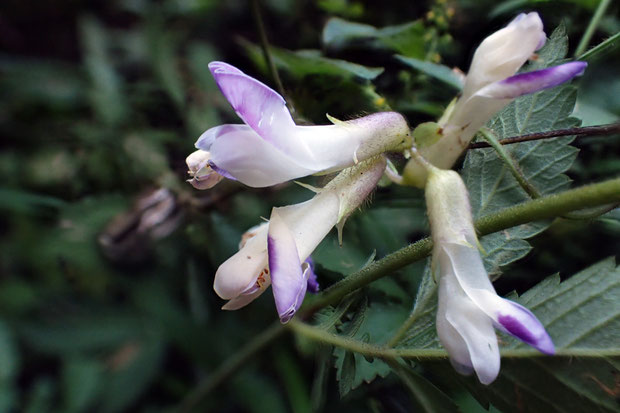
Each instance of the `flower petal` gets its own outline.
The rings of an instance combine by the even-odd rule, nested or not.
[[[316,274],[314,271],[314,263],[311,257],[308,257],[302,265],[302,270],[306,271],[306,265],[308,273],[307,280],[307,291],[314,294],[318,293],[320,291],[320,287],[317,278]]]
[[[228,124],[224,124],[209,129],[202,133],[196,142],[194,146],[198,149],[209,152],[211,151],[211,147],[217,138],[229,134],[236,132],[248,132],[253,130],[248,125]]]
[[[268,263],[266,247],[268,226],[262,226],[258,231],[254,237],[250,238],[240,250],[223,263],[220,266],[216,272],[214,282],[214,290],[221,298],[230,300],[247,292],[257,281],[259,276],[267,267]],[[264,284],[263,289],[268,285]]]
[[[462,374],[468,374],[474,369],[481,383],[486,384],[493,382],[499,373],[500,365],[500,357],[497,340],[491,319],[475,305],[465,293],[453,274],[445,274],[440,278],[439,299],[439,305],[437,317],[437,330],[442,344],[448,352],[452,363],[456,370]]]
[[[224,176],[213,170],[209,164],[211,154],[208,151],[198,150],[189,155],[186,159],[186,161],[188,168],[188,172],[192,178],[188,181],[197,189],[209,189],[216,185]]]
[[[533,93],[548,88],[556,86],[582,74],[587,66],[587,62],[576,61],[544,69],[515,75],[503,80],[491,84],[478,91],[475,95],[499,99],[512,99],[527,94]]]
[[[517,303],[500,297],[487,291],[480,292],[480,297],[476,300],[483,306],[492,308],[493,315],[492,315],[497,327],[535,348],[543,353],[551,355],[555,354],[555,347],[550,337],[541,323],[532,312]]]
[[[246,185],[254,187],[261,187],[270,186],[303,176],[314,174],[320,170],[302,166],[274,146],[260,138],[260,136],[250,128],[244,125],[224,125],[205,132],[201,137],[197,146],[208,147],[211,154],[210,161],[216,170],[223,170],[227,173]]]
[[[475,305],[491,319],[495,322],[496,326],[546,354],[554,354],[554,347],[551,339],[538,319],[527,309],[511,301],[498,296],[489,280],[478,251],[474,248],[458,244],[449,244],[444,250],[445,255],[449,257],[449,261],[459,285]]]
[[[223,62],[210,62],[209,67],[219,88],[241,119],[264,139],[271,141],[282,134],[286,129],[295,126],[294,122],[286,106],[285,101],[277,92],[255,79],[245,74],[238,69]]]
[[[233,298],[227,302],[222,306],[222,310],[227,310],[231,311],[239,309],[247,305],[253,301],[260,296],[267,289],[263,288],[255,291],[249,294],[243,294],[237,297]]]
[[[308,266],[302,271],[300,259],[293,235],[278,213],[276,208],[271,213],[267,243],[268,248],[269,266],[275,303],[281,322],[286,323],[290,320],[301,305],[307,288]]]
[[[487,37],[476,50],[467,75],[463,95],[465,101],[478,90],[489,84],[506,78],[515,74],[520,67],[526,62],[540,45],[544,34],[542,21],[536,12],[518,15],[511,23]]]

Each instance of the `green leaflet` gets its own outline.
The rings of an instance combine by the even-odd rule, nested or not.
[[[458,91],[461,91],[463,85],[461,80],[448,66],[400,55],[394,56],[400,61],[410,67],[436,79],[453,88]]]
[[[562,283],[557,274],[549,277],[521,296],[517,301],[532,310],[542,322],[553,339],[558,352],[568,354],[590,354],[590,357],[552,358],[547,357],[509,360],[504,360],[499,378],[493,385],[486,387],[476,385],[476,391],[505,412],[518,412],[519,403],[527,405],[531,411],[561,412],[566,411],[610,412],[618,409],[615,393],[620,372],[620,270],[612,257],[581,271]],[[505,348],[527,348],[523,344],[510,337],[501,337]]]
[[[425,53],[425,42],[424,38],[425,30],[424,24],[420,20],[393,26],[387,26],[379,29],[367,24],[351,22],[338,18],[331,18],[324,27],[322,35],[322,42],[328,49],[339,50],[356,47],[384,50],[392,50],[409,57],[423,58]]]
[[[521,97],[514,101],[488,123],[488,127],[493,130],[499,139],[523,134],[579,126],[579,120],[571,116],[576,100],[576,88],[570,85],[564,85]],[[528,194],[522,189],[493,149],[469,150],[464,163],[462,174],[469,191],[474,216],[478,217],[529,199]],[[528,181],[544,195],[567,189],[571,180],[563,173],[569,169],[577,155],[578,150],[570,145],[573,138],[567,137],[520,143],[506,146],[507,151],[516,161]],[[485,265],[491,276],[500,276],[500,267],[524,257],[531,248],[525,239],[532,237],[547,228],[549,224],[544,222],[535,222],[483,237],[481,243],[487,253],[485,257]],[[567,53],[567,39],[564,27],[560,26],[554,32],[544,48],[540,51],[538,60],[525,70],[528,71],[558,64]]]
[[[270,53],[274,63],[280,72],[284,84],[287,102],[295,107],[297,113],[303,114],[305,118],[318,123],[326,123],[325,113],[338,117],[350,117],[352,113],[384,111],[390,109],[385,98],[377,93],[374,86],[371,82],[384,72],[384,67],[369,67],[343,60],[324,57],[319,50],[304,50],[292,51],[274,47],[270,47]],[[240,44],[245,50],[249,57],[264,73],[268,72],[264,57],[259,46],[244,40],[240,40]]]
[[[406,309],[402,306],[376,303],[368,307],[364,302],[360,307],[352,320],[343,327],[344,335],[356,340],[376,345],[380,345],[386,342],[390,336],[406,318]],[[377,358],[368,359],[358,353],[352,353],[341,348],[335,348],[334,354],[340,393],[343,398],[351,390],[356,388],[364,382],[369,383],[379,376],[384,378],[391,371],[389,366],[383,361]]]
[[[620,267],[616,267],[614,259],[609,258],[582,271],[562,283],[557,274],[545,279],[520,297],[508,297],[531,309],[544,325],[553,340],[560,355],[573,357],[544,357],[521,342],[507,335],[500,334],[501,351],[505,354],[516,356],[515,350],[528,351],[517,358],[504,357],[499,378],[490,386],[481,386],[475,378],[463,379],[454,373],[476,396],[484,404],[493,403],[506,412],[519,411],[519,406],[525,404],[534,411],[614,411],[617,407],[613,390],[619,374],[620,338]],[[434,326],[435,308],[428,305],[419,315],[415,323],[397,347],[411,349],[439,348]]]
[[[525,293],[517,301],[536,313],[553,339],[558,351],[565,349],[599,349],[602,355],[620,355],[620,268],[616,267],[614,259],[609,258],[582,271],[562,283],[558,274],[549,277]],[[518,341],[510,339],[510,343],[506,347],[512,348],[527,347]]]

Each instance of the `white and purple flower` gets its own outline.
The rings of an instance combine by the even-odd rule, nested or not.
[[[456,172],[430,167],[426,190],[426,199],[433,241],[433,271],[439,278],[439,300],[436,324],[439,338],[449,355],[451,363],[459,373],[469,375],[475,371],[481,383],[488,384],[494,381],[500,370],[500,355],[494,327],[510,334],[546,354],[555,354],[553,342],[538,319],[525,307],[497,295],[490,281],[477,248],[478,242],[474,228],[467,191],[460,177]]]
[[[220,265],[215,275],[214,289],[221,298],[229,300],[222,308],[228,310],[236,310],[246,305],[255,299],[271,284],[279,318],[284,323],[288,322],[300,307],[307,290],[315,292],[318,288],[310,255],[332,228],[337,225],[340,231],[347,217],[358,208],[374,188],[381,177],[387,163],[383,156],[378,156],[362,162],[341,172],[311,199],[302,203],[273,209],[269,221],[251,229],[243,238],[238,252]]]
[[[468,73],[466,77],[462,94],[454,104],[449,107],[436,125],[441,132],[441,138],[435,143],[429,146],[419,148],[420,154],[432,164],[441,168],[451,168],[461,154],[467,147],[478,130],[488,122],[493,116],[517,97],[532,93],[564,83],[582,74],[587,66],[586,62],[576,61],[548,68],[525,73],[515,74],[524,63],[539,49],[544,45],[546,39],[541,19],[537,13],[520,14],[505,27],[486,38],[476,50]],[[426,177],[426,169],[414,160],[408,163],[403,174],[406,184],[423,187]]]
[[[224,177],[237,180],[252,187],[265,187],[313,174],[334,172],[353,165],[361,161],[390,150],[402,150],[411,145],[409,128],[403,116],[394,112],[382,112],[348,121],[341,121],[331,118],[333,125],[317,126],[299,126],[295,124],[282,96],[267,86],[230,65],[222,62],[211,62],[209,67],[222,93],[245,124],[241,125],[223,125],[212,128],[203,133],[195,144],[199,151],[192,155],[195,166],[190,166],[191,183],[199,189],[211,188]]]

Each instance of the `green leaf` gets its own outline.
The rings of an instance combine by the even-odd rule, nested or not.
[[[69,412],[78,412],[85,411],[92,404],[99,393],[103,374],[103,367],[99,361],[89,359],[72,357],[64,362],[62,373],[62,382],[64,390],[64,411]]]
[[[25,413],[41,413],[52,412],[53,399],[55,388],[55,382],[48,377],[44,377],[36,380],[29,390],[28,399],[25,407],[22,411]]]
[[[506,355],[514,355],[517,351],[521,352],[519,358],[504,357],[499,378],[490,386],[483,386],[474,378],[465,379],[454,373],[478,398],[486,399],[506,412],[521,412],[519,406],[528,405],[528,411],[599,411],[603,412],[616,411],[615,391],[620,371],[620,267],[616,267],[614,259],[610,258],[588,268],[561,283],[558,275],[550,276],[520,297],[513,295],[508,297],[530,309],[543,324],[555,343],[557,352],[563,357],[545,357],[513,337],[499,333],[500,349]],[[414,324],[397,347],[424,349],[441,347],[436,337],[434,321],[435,306],[429,306],[418,315]]]
[[[174,33],[164,29],[163,25],[157,20],[151,24],[146,31],[152,68],[158,79],[162,87],[180,111],[185,105],[185,90],[178,66],[176,37]]]
[[[284,413],[290,411],[287,406],[279,386],[269,377],[254,370],[249,371],[246,369],[233,377],[230,381],[230,385],[235,388],[236,394],[243,396],[236,398],[237,403],[244,407],[244,411],[252,413]]]
[[[373,68],[338,59],[334,59],[323,57],[319,50],[306,50],[292,51],[271,46],[269,50],[274,63],[279,69],[284,70],[296,77],[301,78],[311,75],[317,75],[332,76],[344,78],[356,78],[366,80],[373,80],[383,72],[384,68]],[[241,41],[241,44],[246,50],[252,59],[263,66],[265,66],[263,55],[259,46],[247,41]]]
[[[4,383],[13,379],[19,371],[20,361],[18,347],[13,333],[9,327],[4,321],[0,320],[0,383]]]
[[[112,366],[112,372],[106,383],[102,399],[101,412],[108,413],[126,411],[147,388],[157,376],[164,356],[164,345],[156,336],[142,341],[130,342],[119,350],[117,364]]]
[[[563,412],[567,411],[608,412],[617,411],[617,385],[620,374],[620,282],[620,270],[612,257],[589,267],[561,283],[558,275],[549,277],[515,300],[534,312],[552,337],[558,353],[569,356],[589,353],[589,357],[534,357],[526,359],[503,360],[503,365],[498,380],[488,387],[477,384],[472,380],[467,382],[469,386],[475,386],[475,392],[485,396],[504,412],[519,412],[519,406],[528,405],[528,411]],[[512,337],[502,336],[502,349],[520,349],[528,347]]]
[[[33,322],[21,325],[18,331],[21,338],[32,348],[44,354],[52,354],[69,355],[79,352],[85,352],[107,350],[114,348],[129,340],[131,340],[144,331],[145,325],[144,320],[139,317],[132,315],[114,314],[106,314],[71,316],[56,316],[54,323]]]
[[[446,413],[450,412],[459,411],[454,402],[443,392],[436,387],[429,381],[417,372],[412,367],[404,365],[395,361],[389,363],[393,370],[400,378],[411,394],[413,399],[413,403],[416,408],[415,411],[431,413],[442,412]]]
[[[340,50],[351,46],[394,51],[400,54],[410,57],[423,58],[425,53],[425,43],[424,39],[425,29],[421,20],[393,26],[387,26],[379,29],[367,24],[351,22],[338,18],[331,18],[324,27],[322,37],[323,44],[329,49]]]
[[[326,58],[317,50],[306,50],[292,51],[271,47],[270,51],[272,59],[281,74],[286,96],[296,109],[297,114],[316,123],[326,123],[325,113],[338,117],[350,117],[361,112],[373,112],[390,109],[385,99],[376,92],[374,87],[370,82],[378,77],[385,70],[382,68],[368,67],[343,60]],[[262,50],[256,45],[246,41],[240,41],[251,59],[264,73],[268,73]]]
[[[416,70],[420,71],[429,76],[433,77],[457,90],[461,90],[463,86],[462,80],[456,75],[454,71],[447,66],[426,61],[419,59],[398,55],[394,56],[400,61]]]
[[[620,268],[616,268],[614,258],[609,258],[582,271],[561,283],[559,275],[550,276],[521,296],[517,301],[536,313],[553,339],[557,350],[570,349],[595,349],[600,350],[599,356],[612,353],[620,356]],[[527,348],[527,346],[516,340],[512,340],[506,348]]]
[[[291,353],[283,348],[276,349],[275,361],[276,367],[281,378],[281,382],[286,391],[291,407],[292,413],[309,413],[312,411],[308,387],[303,376],[301,367]]]
[[[369,306],[363,305],[359,308],[352,321],[343,325],[343,334],[352,339],[375,345],[381,345],[385,343],[404,321],[407,315],[406,309],[402,306],[379,303]],[[335,364],[337,371],[337,379],[339,383],[340,394],[343,398],[349,391],[358,387],[364,382],[369,383],[378,377],[386,377],[392,369],[383,361],[377,358],[368,359],[359,354],[346,351],[341,348],[336,348],[333,353],[336,358]]]
[[[423,278],[417,293],[414,307],[406,321],[410,326],[404,331],[399,331],[402,336],[397,342],[395,337],[394,340],[395,347],[404,348],[441,348],[436,332],[435,326],[437,295],[437,285],[431,273],[430,264],[430,259],[424,271]],[[404,330],[404,325],[400,328]]]
[[[575,105],[576,91],[575,86],[563,85],[516,99],[487,124],[499,139],[523,134],[579,126],[579,120],[570,116]],[[529,199],[528,195],[520,186],[494,150],[490,149],[468,150],[463,169],[463,178],[469,190],[474,216],[479,217]],[[528,182],[544,195],[567,189],[571,180],[563,173],[570,168],[579,150],[570,145],[572,136],[507,145],[506,150],[520,168]],[[500,268],[525,256],[531,248],[525,240],[539,233],[548,227],[548,222],[534,222],[483,237],[480,242],[487,254],[484,258],[486,268],[493,276],[501,274]],[[567,52],[567,39],[564,27],[560,26],[554,32],[544,48],[540,51],[538,61],[528,67],[526,71],[559,63]]]
[[[65,205],[64,201],[54,197],[28,192],[22,190],[5,188],[0,188],[0,209],[7,210],[13,212],[17,212],[33,214],[38,214],[45,211],[47,209],[56,209]]]
[[[80,28],[82,43],[85,55],[85,64],[93,86],[91,92],[91,100],[94,111],[103,122],[109,125],[115,125],[127,118],[129,106],[126,101],[123,89],[123,82],[112,63],[109,51],[109,37],[107,33],[98,21],[91,17],[85,17],[80,20]]]
[[[331,15],[339,15],[351,18],[357,18],[361,17],[364,13],[364,5],[360,2],[356,1],[342,0],[317,0],[317,6],[325,11]]]
[[[32,105],[33,103],[47,106],[51,108],[64,108],[68,109],[79,108],[85,101],[85,83],[84,75],[75,66],[64,63],[52,61],[45,59],[20,58],[4,56],[0,56],[0,71],[4,74],[0,80],[0,87],[5,95],[4,100],[12,105],[19,103]]]
[[[548,277],[520,297],[513,295],[508,297],[530,309],[543,324],[554,341],[557,350],[563,354],[570,355],[588,354],[601,357],[620,356],[620,269],[616,268],[614,260],[610,258],[583,271],[561,283],[558,275]],[[416,321],[397,346],[404,348],[440,348],[435,331],[434,321],[436,308],[431,305],[416,306],[417,316]],[[502,350],[530,350],[530,347],[518,340],[508,336],[502,336]],[[423,303],[433,303],[425,296],[435,293],[432,288],[425,288],[424,296],[418,299]],[[531,350],[532,355],[537,355],[536,351]]]

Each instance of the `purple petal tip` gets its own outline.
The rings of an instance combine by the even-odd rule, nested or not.
[[[314,271],[314,263],[311,257],[308,257],[304,263],[308,265],[307,270],[308,271],[307,278],[307,291],[314,294],[318,293],[320,291],[320,287],[317,278],[316,274]]]
[[[526,309],[527,315],[532,318],[527,322],[532,325],[528,326],[516,317],[509,315],[499,315],[498,320],[499,324],[510,334],[535,348],[545,354],[551,355],[555,354],[555,347],[550,337],[538,320]],[[522,308],[520,305],[518,308]]]
[[[575,77],[583,74],[587,66],[587,62],[576,61],[557,66],[525,73],[521,73],[492,84],[480,90],[478,93],[483,96],[502,99],[513,99],[520,96],[556,86],[568,81]]]
[[[509,333],[523,341],[529,344],[537,341],[535,335],[524,325],[516,318],[510,315],[502,315],[498,317],[498,321]]]
[[[228,179],[237,181],[237,179],[227,171],[225,169],[218,167],[215,163],[210,160],[209,159],[208,165],[218,174]]]

